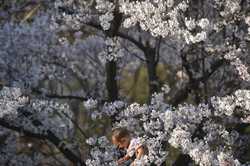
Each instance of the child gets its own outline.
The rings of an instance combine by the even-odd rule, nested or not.
[[[126,150],[127,152],[125,156],[121,158],[117,161],[118,165],[120,165],[131,159],[135,156],[136,159],[140,159],[144,154],[145,153],[145,149],[140,141],[140,139],[138,138],[132,138],[128,130],[124,128],[116,128],[112,130],[112,143],[118,147],[118,148]],[[135,166],[134,162],[130,165]]]

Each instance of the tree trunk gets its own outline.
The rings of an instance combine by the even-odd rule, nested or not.
[[[108,61],[106,64],[106,86],[108,93],[108,102],[112,102],[118,99],[118,88],[116,78],[117,70],[117,66],[115,61]],[[119,30],[120,26],[122,22],[122,15],[119,11],[119,7],[117,1],[115,1],[116,7],[113,13],[114,14],[114,18],[111,23],[110,28],[110,29],[106,31],[106,34],[107,36],[112,38],[116,36]]]
[[[116,66],[116,62],[114,61],[110,61],[106,63],[106,74],[107,72],[106,79],[106,85],[108,93],[108,102],[110,102],[114,101],[118,99],[118,88],[116,78],[117,71]]]
[[[173,166],[187,166],[191,161],[192,163],[192,160],[188,155],[180,154],[174,163]]]
[[[150,102],[152,94],[156,92],[158,92],[159,88],[159,82],[156,71],[157,63],[155,59],[155,50],[151,48],[150,48],[144,52],[145,54],[146,59],[147,63],[148,80],[149,82],[148,81],[149,91],[149,95],[148,102]]]

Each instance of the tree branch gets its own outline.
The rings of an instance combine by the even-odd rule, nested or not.
[[[71,151],[65,147],[65,144],[64,144],[60,146],[61,142],[61,140],[57,137],[50,131],[48,129],[47,134],[47,135],[44,134],[34,133],[30,131],[26,130],[21,127],[12,125],[8,123],[2,119],[0,119],[0,124],[1,126],[11,130],[16,131],[20,133],[24,133],[26,136],[36,138],[36,139],[47,140],[54,144],[63,154],[64,156],[72,162],[75,163],[79,163],[82,165],[80,166],[85,166],[86,164],[82,162],[80,158],[77,156]]]
[[[135,45],[142,50],[146,49],[145,48],[145,46],[141,43],[135,39],[130,36],[127,35],[123,33],[118,31],[116,34],[117,36],[127,40],[134,44]],[[87,25],[96,29],[99,30],[103,31],[102,27],[99,25],[92,22],[89,22],[84,25]]]
[[[83,97],[70,95],[63,95],[53,94],[49,94],[45,93],[40,90],[34,88],[33,87],[32,92],[36,93],[40,95],[44,95],[45,97],[59,99],[65,99],[72,100],[72,99],[84,101],[88,100],[88,99],[87,97]]]
[[[190,91],[198,86],[199,82],[204,82],[208,80],[213,74],[216,71],[222,66],[228,62],[224,59],[220,59],[211,65],[211,70],[210,72],[206,72],[206,74],[199,78],[195,79],[192,80],[194,81],[189,81],[189,82],[185,87],[181,89],[176,93],[175,94],[170,101],[170,103],[176,106],[177,105],[181,102],[186,99]]]

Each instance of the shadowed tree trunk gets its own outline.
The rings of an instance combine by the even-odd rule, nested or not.
[[[145,48],[143,51],[145,56],[147,66],[148,78],[149,83],[148,84],[149,88],[149,92],[148,103],[149,101],[150,103],[152,94],[159,91],[159,80],[157,76],[157,66],[159,59],[159,50],[161,39],[160,39],[158,43],[157,43],[154,48],[152,48],[147,40]]]
[[[145,55],[147,63],[147,67],[149,86],[149,100],[150,102],[151,96],[153,93],[158,91],[159,89],[159,83],[156,71],[157,63],[155,60],[155,50],[154,50],[150,48],[149,49],[145,51]]]
[[[188,155],[180,154],[174,163],[173,166],[187,166],[188,164],[188,163],[192,162],[192,160]]]
[[[108,94],[108,101],[111,102],[112,102],[118,99],[118,89],[116,77],[117,73],[117,67],[116,62],[112,60],[113,61],[108,61],[106,64],[106,86]],[[119,9],[118,2],[116,1],[111,1],[114,2],[116,5],[116,7],[113,13],[114,14],[114,18],[111,23],[110,28],[110,29],[106,31],[106,35],[111,38],[115,37],[117,34],[119,30],[120,26],[122,22],[122,15],[123,14],[119,13]]]
[[[108,93],[108,101],[110,102],[114,101],[118,99],[118,89],[116,77],[117,71],[116,73],[117,69],[116,62],[114,61],[110,61],[106,63],[106,86]]]

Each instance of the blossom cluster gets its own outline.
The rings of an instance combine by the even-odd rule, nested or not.
[[[16,117],[17,115],[17,108],[18,108],[24,105],[27,101],[24,96],[22,98],[22,93],[20,89],[18,88],[8,89],[10,88],[5,87],[1,90],[0,95],[0,106],[1,110],[0,114],[0,118],[4,118],[2,117],[7,116]]]
[[[188,2],[182,0],[179,4],[175,5],[173,1],[156,1],[154,4],[150,1],[137,2],[133,2],[121,1],[120,8],[121,12],[130,17],[125,19],[124,23],[124,27],[128,28],[134,25],[138,22],[143,31],[148,31],[148,29],[153,36],[164,36],[162,37],[171,36],[184,37],[187,44],[192,43],[197,43],[206,40],[207,36],[207,32],[206,32],[209,28],[209,21],[206,17],[199,20],[190,19],[184,18],[185,20],[186,29],[182,28],[181,24],[179,20],[182,15],[182,12],[186,11],[188,7]],[[203,31],[193,34],[190,31],[194,29],[198,25]]]
[[[245,18],[245,22],[248,26],[248,36],[250,36],[250,16],[249,16]]]
[[[138,23],[141,29],[148,32],[133,36],[143,45],[148,38],[160,36],[164,38],[171,36],[187,47],[198,49],[204,44],[206,53],[216,54],[218,59],[223,58],[234,66],[243,80],[250,81],[247,65],[248,55],[247,41],[250,34],[250,18],[245,16],[238,0],[213,0],[220,16],[210,19],[202,16],[197,19],[184,15],[189,12],[189,0],[183,0],[179,2],[172,0],[152,0],[138,1],[120,0],[115,4],[109,1],[101,0],[91,1],[55,0],[54,7],[55,11],[48,11],[49,15],[41,13],[32,21],[28,23],[4,22],[0,26],[0,81],[4,80],[13,87],[3,87],[0,92],[0,119],[28,131],[45,134],[48,130],[64,140],[72,136],[74,131],[73,121],[73,115],[67,104],[62,104],[52,100],[42,99],[46,96],[58,96],[56,95],[48,95],[46,88],[41,89],[42,96],[32,96],[32,89],[39,87],[45,82],[57,80],[67,85],[76,82],[81,84],[81,90],[69,90],[72,97],[95,96],[83,103],[86,109],[90,111],[92,120],[98,120],[104,117],[111,117],[112,127],[125,127],[131,131],[134,137],[140,138],[148,148],[148,154],[135,161],[138,165],[154,164],[159,165],[165,161],[168,156],[167,144],[179,149],[183,153],[189,155],[196,164],[207,166],[216,166],[229,164],[234,165],[241,165],[235,152],[240,150],[236,148],[242,146],[243,138],[233,127],[229,129],[232,125],[246,123],[250,123],[250,90],[238,90],[232,95],[221,97],[214,97],[209,100],[212,104],[202,103],[197,105],[185,104],[179,105],[175,108],[166,103],[162,92],[153,94],[150,104],[127,103],[122,101],[116,101],[102,105],[98,101],[106,96],[105,85],[105,62],[110,61],[116,61],[124,56],[124,49],[126,44],[117,37],[110,38],[96,31],[84,32],[89,29],[82,25],[90,19],[99,20],[100,25],[104,31],[109,30],[117,7],[124,17],[123,27],[131,29],[118,29],[125,30],[129,34],[134,32],[133,26]],[[86,165],[116,165],[115,161],[121,156],[120,152],[111,144],[107,137],[91,137],[85,142],[92,147]],[[6,140],[8,147],[1,148],[0,163],[9,160],[12,155],[16,159],[10,162],[14,165],[20,164],[25,160],[27,165],[38,165],[35,161],[40,159],[40,155],[35,155],[34,160],[30,160],[27,156],[14,156],[15,143],[16,135],[11,135]],[[73,42],[64,36],[64,32],[73,34]],[[161,89],[167,94],[170,90],[167,85]],[[68,97],[63,91],[59,97]],[[138,64],[131,63],[133,68],[137,68]],[[184,84],[192,79],[187,76]],[[165,54],[159,48],[159,55]],[[202,78],[197,73],[194,78]],[[216,34],[210,36],[210,31]],[[207,49],[208,44],[213,45]]]
[[[47,135],[49,131],[59,138],[64,139],[70,138],[73,134],[72,113],[69,108],[68,104],[61,104],[55,101],[50,100],[50,101],[39,99],[34,99],[30,96],[25,96],[20,88],[14,87],[4,87],[0,92],[0,105],[1,113],[0,119],[1,123],[8,124],[14,128],[20,128],[21,131],[25,131],[39,135]],[[11,158],[14,165],[33,165],[42,161],[43,155],[39,153],[34,153],[33,159],[29,155],[23,154],[16,154],[17,143],[18,137],[22,136],[11,132],[7,131],[0,135],[4,136],[6,133],[8,136],[6,141],[6,147],[1,148],[0,152],[1,154],[0,163],[5,163]],[[0,131],[3,130],[1,127]]]
[[[105,114],[109,111],[99,112],[110,116],[116,114],[116,122],[113,127],[125,127],[133,133],[135,137],[140,137],[145,143],[149,151],[149,153],[139,160],[134,161],[140,165],[149,165],[152,163],[159,165],[164,161],[169,151],[164,146],[167,142],[172,146],[181,150],[183,154],[188,154],[196,164],[207,166],[213,166],[225,164],[241,165],[239,161],[233,157],[233,148],[240,136],[236,130],[228,131],[225,123],[233,121],[235,112],[242,115],[240,116],[249,116],[250,96],[250,90],[238,90],[232,96],[220,97],[215,97],[211,99],[212,106],[205,104],[201,104],[197,106],[183,104],[185,105],[180,105],[176,108],[172,108],[160,98],[164,97],[160,94],[155,94],[150,105],[141,105],[134,103],[127,106],[123,104],[120,107],[112,106],[112,102],[106,109],[110,108],[113,113]],[[105,160],[111,160],[103,156],[96,155],[90,159],[92,165],[97,165],[101,163],[104,165],[109,165]],[[94,138],[91,138],[87,141],[92,145],[96,142]],[[217,118],[225,119],[223,123],[218,123]],[[92,150],[99,151],[97,148],[102,145],[97,145],[92,148]],[[107,141],[105,147],[112,147],[112,145]],[[241,123],[235,118],[234,122]],[[113,159],[117,159],[118,156],[113,156]],[[118,109],[112,109],[114,107]],[[154,98],[159,98],[155,100]]]
[[[50,101],[38,99],[32,99],[28,96],[24,96],[20,88],[10,87],[4,87],[0,93],[1,98],[0,100],[1,116],[0,118],[12,122],[13,125],[22,126],[23,129],[26,129],[35,133],[42,133],[48,130],[52,131],[57,135],[63,138],[69,136],[73,132],[69,130],[71,130],[73,126],[71,121],[72,113],[69,108],[68,104],[60,104],[54,101]],[[33,122],[34,119],[41,121],[41,125],[34,125]]]
[[[106,94],[94,89],[102,89],[105,87],[104,82],[98,80],[104,80],[104,74],[105,70],[101,70],[105,63],[102,53],[105,47],[105,42],[103,38],[94,36],[89,36],[83,40],[80,36],[86,35],[78,32],[75,33],[76,38],[74,42],[70,43],[66,37],[60,35],[60,29],[55,29],[51,24],[55,23],[51,16],[43,13],[35,18],[32,23],[20,23],[8,22],[1,25],[0,36],[0,62],[1,66],[0,79],[5,81],[7,85],[11,85],[25,88],[27,89],[36,88],[41,84],[41,80],[58,80],[61,82],[72,80],[79,79],[83,80],[89,84],[93,88],[85,88],[74,95],[84,96],[91,90],[89,93],[95,93],[96,97],[105,95]],[[119,51],[109,56],[117,55],[121,55],[120,51],[116,49],[116,42],[112,44],[112,40],[111,42],[110,51]],[[95,58],[92,56],[93,52],[95,52]],[[47,87],[44,93],[48,93]],[[83,68],[79,66],[85,66]],[[73,94],[77,92],[72,92]]]
[[[228,60],[230,60],[231,63],[234,67],[235,65],[236,70],[237,70],[240,77],[241,78],[246,81],[250,81],[250,74],[248,72],[248,67],[242,62],[241,58],[244,57],[245,53],[244,54],[243,49],[239,48],[236,48],[235,44],[234,46],[229,46],[228,49],[229,49],[228,53],[225,54],[224,58]]]
[[[143,31],[150,31],[150,33],[154,36],[161,36],[165,37],[169,35],[175,35],[180,33],[179,22],[178,20],[179,12],[187,11],[186,10],[188,7],[188,3],[185,1],[180,2],[177,6],[173,6],[173,2],[169,1],[166,2],[162,0],[156,1],[153,3],[149,0],[143,1],[129,2],[125,0],[121,0],[120,3],[120,11],[126,15],[127,17],[124,22],[123,24],[126,28],[130,27],[134,25],[138,22]],[[165,12],[168,8],[169,12]]]
[[[119,38],[113,37],[115,38],[111,38],[107,37],[105,41],[106,47],[107,50],[105,51],[104,55],[106,60],[109,61],[117,61],[118,59],[123,57],[124,55],[124,50],[121,46]]]
[[[220,11],[220,15],[224,17],[227,17],[236,13],[240,11],[241,7],[240,5],[240,1],[238,0],[222,0],[224,1],[215,0],[216,7],[221,7],[219,8],[223,7],[222,9],[224,10]]]
[[[111,25],[111,22],[113,19],[114,18],[113,13],[115,6],[112,2],[107,1],[103,0],[97,0],[96,3],[96,9],[100,12],[105,14],[100,15],[99,17],[100,25],[102,26],[103,30],[109,30]]]
[[[108,139],[104,136],[97,138],[96,137],[92,137],[86,140],[86,143],[93,147],[90,152],[91,158],[86,160],[86,164],[90,166],[106,165],[113,166],[117,165],[115,161],[115,160],[119,154],[118,153],[116,150],[115,146],[111,145],[110,144]]]
[[[87,3],[86,1],[75,1],[69,0],[71,1],[65,0],[57,0],[52,2],[53,6],[52,8],[53,10],[53,15],[54,23],[50,25],[58,29],[63,30],[72,29],[77,30],[79,31],[82,25],[82,23],[84,23],[93,17],[94,14],[93,13],[89,8],[92,4],[94,2],[90,3],[91,2]]]

